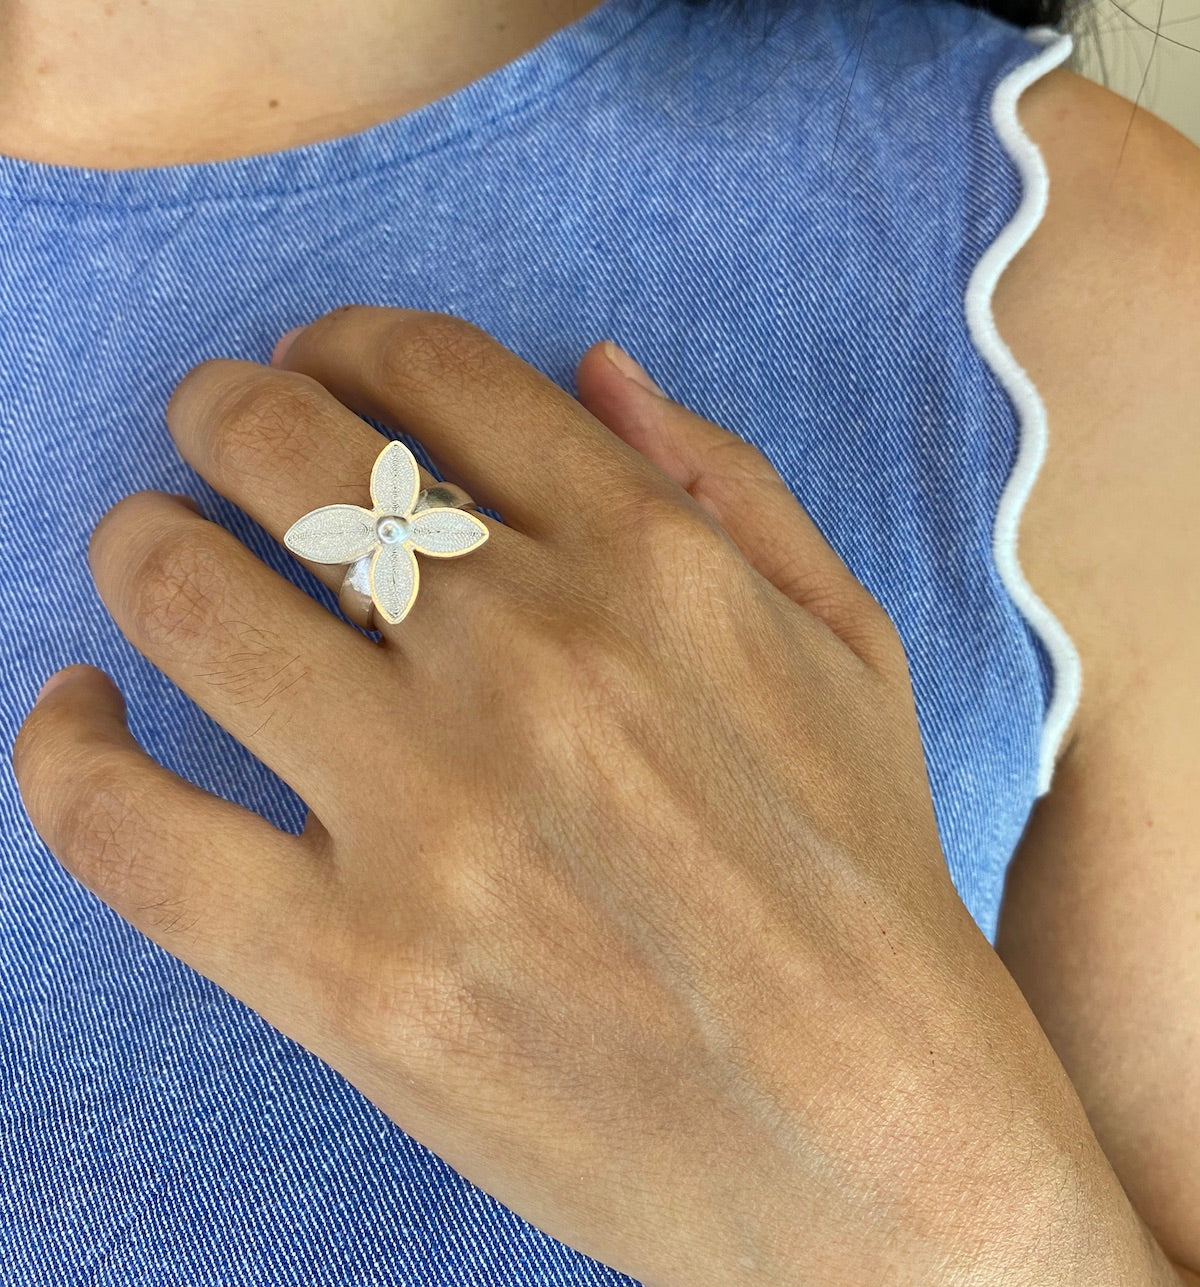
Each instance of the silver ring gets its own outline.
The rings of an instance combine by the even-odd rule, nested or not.
[[[387,443],[373,464],[370,481],[371,510],[356,505],[329,505],[310,511],[291,525],[282,539],[289,550],[309,562],[347,565],[339,593],[339,606],[348,618],[365,629],[376,629],[375,616],[392,626],[403,620],[415,602],[420,577],[415,552],[438,558],[457,557],[481,546],[490,534],[485,521],[466,511],[478,508],[467,492],[452,483],[436,482],[421,491],[418,462],[405,444],[395,441]]]

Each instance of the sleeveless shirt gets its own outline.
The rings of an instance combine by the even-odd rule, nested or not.
[[[955,885],[984,935],[993,940],[1005,873],[1079,695],[1079,660],[1069,638],[1023,579],[1016,557],[1017,520],[1046,448],[1044,407],[992,324],[991,288],[1043,213],[1048,178],[1015,113],[1020,91],[1069,55],[1072,37],[1045,27],[1028,31],[947,0],[807,0],[766,16],[664,0],[608,0],[512,62],[433,103],[355,134],[278,152],[211,162],[111,172],[0,157],[0,721],[6,746],[50,671],[77,660],[104,667],[127,696],[131,729],[152,755],[202,786],[299,832],[304,805],[126,643],[103,609],[87,572],[86,539],[104,510],[143,487],[188,493],[279,573],[312,588],[291,555],[181,463],[163,423],[167,397],[190,366],[215,355],[266,361],[277,335],[347,301],[460,313],[570,390],[581,351],[606,334],[637,356],[676,399],[761,446],[844,561],[893,617],[907,650],[940,838]],[[616,1284],[632,1280],[542,1234],[411,1139],[326,1065],[126,924],[58,865],[30,827],[6,763],[0,787],[0,1283],[26,1286],[215,1287],[219,1284]]]

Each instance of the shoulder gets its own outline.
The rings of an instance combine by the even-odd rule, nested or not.
[[[1174,1260],[1200,1267],[1200,1078],[1193,1048],[1200,972],[1200,883],[1196,879],[1196,835],[1200,828],[1200,503],[1200,151],[1156,117],[1066,71],[1055,71],[1030,88],[1019,104],[1019,117],[1044,158],[1051,185],[1045,219],[1000,279],[995,301],[996,326],[1043,395],[1049,430],[1046,457],[1022,519],[1018,554],[1029,582],[1074,638],[1084,670],[1076,724],[1047,794],[1037,803],[1008,873],[995,945],[1067,1069],[1105,1152],[1137,1210]]]
[[[1200,617],[1186,589],[1200,573],[1195,498],[1200,488],[1200,344],[1200,149],[1150,112],[1062,67],[1027,88],[1017,105],[1020,122],[1042,154],[1049,178],[1049,202],[1041,223],[1000,279],[993,302],[997,329],[1041,393],[1048,417],[1048,451],[1020,524],[1019,556],[1026,577],[1074,639],[1083,663],[1083,694],[1072,732],[1107,710],[1125,686],[1135,659],[1147,665],[1169,626],[1164,595],[1200,629]]]

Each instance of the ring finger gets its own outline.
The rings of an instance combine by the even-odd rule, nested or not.
[[[279,538],[301,516],[320,506],[339,504],[371,507],[368,486],[373,464],[387,440],[309,376],[266,368],[253,362],[219,359],[199,364],[179,384],[167,408],[167,424],[184,458],[219,491]],[[531,544],[511,528],[481,516],[492,539],[471,551],[470,560],[437,560],[452,564],[422,584],[420,597],[427,601],[444,596],[464,575],[459,563],[471,564],[466,573],[473,584],[484,578],[490,584],[513,569],[513,544]],[[345,565],[304,562],[330,589],[338,590],[345,572]],[[425,622],[441,615],[430,602],[399,626],[410,643]],[[421,468],[421,488],[437,482]],[[390,627],[376,621],[386,636]]]

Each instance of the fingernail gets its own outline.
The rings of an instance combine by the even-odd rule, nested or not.
[[[270,364],[277,365],[281,362],[286,352],[295,338],[304,328],[297,327],[289,330],[280,336],[271,355]]]
[[[61,686],[68,678],[67,674],[65,670],[61,670],[49,676],[44,682],[38,691],[36,699],[38,701],[42,700],[47,694],[57,687]]]
[[[621,374],[649,392],[665,399],[668,395],[651,378],[641,365],[626,352],[612,341],[605,339],[602,345],[605,354]]]

